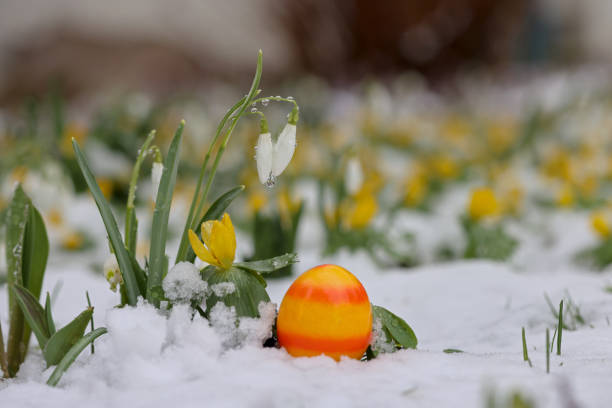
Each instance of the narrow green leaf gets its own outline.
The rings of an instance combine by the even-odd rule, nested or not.
[[[88,291],[86,291],[86,295],[87,303],[89,308],[93,309],[89,295]],[[91,327],[91,331],[93,331],[95,330],[94,323],[93,313],[92,316],[90,320]],[[91,344],[91,353],[94,354],[95,352],[95,348],[93,342]]]
[[[231,189],[216,199],[196,225],[199,226],[205,221],[219,219],[234,199],[243,191],[245,187],[244,184]],[[190,246],[187,249],[186,261],[193,263],[195,259],[195,254]],[[199,228],[196,228],[197,233],[201,240],[201,232]]]
[[[449,354],[460,353],[464,353],[464,351],[459,349],[449,348],[448,349],[444,349],[443,352]]]
[[[36,336],[41,349],[44,348],[50,336],[45,311],[31,292],[27,289],[15,283],[11,288],[19,306],[29,326]]]
[[[37,209],[31,205],[27,224],[25,230],[23,248],[23,264],[22,266],[23,284],[37,300],[40,298],[41,289],[48,257],[49,249],[49,242],[43,218]]]
[[[242,262],[234,263],[234,266],[241,269],[253,271],[263,274],[272,272],[298,262],[297,254],[293,253],[290,253],[282,255],[276,257],[264,260],[246,262]]]
[[[40,295],[49,252],[49,242],[44,222],[42,217],[38,210],[31,204],[24,236],[22,274],[24,287],[28,289],[38,303]],[[25,327],[23,334],[23,344],[28,347],[31,334],[30,327]]]
[[[93,343],[95,339],[104,334],[107,333],[107,328],[101,327],[78,339],[63,357],[47,381],[47,385],[53,386],[57,385],[63,374],[71,365],[82,351],[82,350],[86,348],[88,344]]]
[[[550,347],[549,349],[550,343],[550,335],[548,327],[546,330],[546,341],[545,345],[546,349],[546,372],[549,373],[550,371]]]
[[[146,296],[147,300],[157,306],[159,306],[160,299],[153,298],[153,293],[152,289],[155,287],[161,287],[164,271],[164,262],[168,261],[165,253],[169,215],[179,162],[179,150],[185,121],[181,121],[175,133],[164,162],[164,167],[156,199],[156,203],[152,221],[151,235],[149,273],[147,284],[147,291]]]
[[[88,308],[80,314],[73,320],[50,337],[46,345],[43,350],[43,354],[48,366],[50,366],[58,364],[72,347],[83,335],[93,313],[93,308]]]
[[[23,242],[31,204],[29,199],[24,192],[20,185],[18,185],[6,214],[6,247],[7,279],[9,288],[15,285],[23,285],[22,265],[23,255]],[[23,342],[25,323],[24,316],[13,293],[9,289],[9,330],[7,342],[7,369],[9,378],[15,376],[25,356],[26,346]]]
[[[557,336],[557,355],[561,355],[561,344],[562,340],[563,324],[563,300],[560,301],[559,310]]]
[[[49,335],[53,335],[56,331],[55,325],[52,317],[51,304],[51,300],[49,292],[47,292],[45,304],[45,312],[49,334]]]
[[[383,325],[383,329],[387,329],[389,334],[392,336],[393,340],[399,344],[403,348],[416,348],[418,341],[416,336],[410,326],[401,318],[382,307],[378,306],[372,305],[373,316],[380,319]]]
[[[117,259],[125,284],[128,303],[133,306],[137,303],[138,296],[142,294],[139,290],[135,275],[127,251],[125,247],[115,219],[108,203],[106,199],[103,195],[88,165],[85,157],[74,138],[72,142],[76,158],[84,178],[93,196],[102,218],[105,225],[110,242]]]

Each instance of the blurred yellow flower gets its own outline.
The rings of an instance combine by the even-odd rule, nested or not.
[[[501,207],[493,190],[489,188],[481,188],[473,190],[468,207],[468,215],[474,220],[479,220],[486,217],[494,217],[500,214],[501,210]]]
[[[64,249],[71,250],[77,250],[82,247],[84,243],[84,239],[82,234],[79,231],[69,230],[62,238],[61,244]]]
[[[451,157],[447,155],[442,154],[432,158],[429,164],[434,173],[440,178],[446,180],[454,179],[458,176],[459,172],[459,167],[455,160]]]
[[[235,231],[229,215],[225,212],[221,221],[215,220],[205,221],[201,226],[202,243],[195,232],[189,229],[189,240],[195,254],[203,261],[207,263],[223,269],[229,269],[232,265],[235,257],[236,245],[236,240]]]
[[[373,193],[366,190],[361,190],[363,191],[354,196],[346,199],[340,206],[340,213],[345,227],[349,229],[362,229],[367,226],[378,210],[378,205],[375,197]]]
[[[297,213],[300,207],[301,203],[300,199],[292,199],[291,195],[287,188],[283,188],[278,195],[278,204],[280,217],[282,222],[285,226],[290,227],[291,222],[293,215]]]
[[[573,205],[574,201],[574,193],[572,187],[567,184],[565,184],[561,189],[558,194],[557,197],[557,204],[561,207],[570,207]]]
[[[113,180],[107,178],[101,177],[100,177],[96,179],[96,180],[101,191],[105,198],[109,200],[112,195],[114,190],[114,184]]]
[[[606,216],[602,213],[594,213],[591,217],[590,222],[591,220],[591,226],[600,237],[605,239],[610,237],[612,231],[611,230],[610,225]]]
[[[74,152],[72,144],[73,137],[81,146],[86,139],[87,135],[87,129],[80,125],[75,123],[70,123],[67,127],[62,136],[60,143],[60,150],[63,156],[68,157],[74,157]]]
[[[421,204],[425,198],[427,193],[428,188],[426,179],[423,174],[415,174],[408,179],[406,183],[406,192],[404,198],[404,203],[408,206],[417,206]]]
[[[267,195],[263,192],[258,189],[254,191],[248,196],[247,203],[249,210],[253,213],[257,213],[267,204],[268,200]]]

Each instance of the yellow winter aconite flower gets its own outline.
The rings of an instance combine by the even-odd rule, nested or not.
[[[189,230],[189,240],[195,254],[203,261],[207,263],[223,269],[229,269],[232,265],[234,260],[236,248],[236,240],[235,231],[229,215],[225,212],[221,221],[213,220],[202,223],[201,228],[202,242],[193,230]]]
[[[408,179],[406,183],[406,190],[405,194],[404,199],[405,204],[409,206],[417,206],[421,204],[426,196],[428,189],[427,181],[424,175],[420,174],[415,174]]]
[[[378,210],[378,206],[374,194],[366,190],[366,191],[361,192],[343,202],[340,208],[341,216],[344,222],[345,226],[351,229],[361,229],[367,226]]]
[[[607,219],[604,214],[600,213],[596,213],[591,216],[591,226],[597,233],[600,237],[605,239],[610,237],[612,231],[609,224]]]
[[[481,188],[473,190],[468,207],[468,212],[470,217],[475,220],[479,220],[486,217],[492,217],[496,216],[500,213],[501,207],[494,192],[489,188]]]
[[[557,204],[561,207],[569,207],[573,205],[574,201],[574,196],[573,189],[568,185],[564,185],[560,191],[559,192],[557,198]]]
[[[84,242],[84,237],[79,231],[70,230],[62,237],[61,244],[64,249],[71,250],[78,250],[83,246]]]
[[[255,190],[247,197],[248,207],[254,214],[258,212],[266,205],[268,201],[267,196],[264,192],[260,190]]]

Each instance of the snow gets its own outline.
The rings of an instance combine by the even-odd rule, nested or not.
[[[271,334],[277,306],[295,277],[269,281],[268,290],[272,303],[260,304],[260,319],[242,319],[236,328],[234,309],[218,304],[211,312],[210,322],[179,302],[169,311],[160,312],[142,302],[136,307],[115,308],[119,295],[111,291],[103,275],[90,270],[91,262],[101,265],[108,256],[104,230],[91,199],[79,199],[67,215],[72,223],[86,225],[91,235],[99,238],[97,248],[78,255],[52,251],[43,290],[53,293],[53,312],[58,329],[86,307],[85,290],[89,291],[94,307],[95,327],[106,326],[109,332],[97,340],[94,356],[86,348],[55,389],[44,385],[53,368],[45,368],[41,353],[34,340],[28,357],[17,378],[0,383],[2,407],[126,406],[137,407],[266,406],[362,407],[381,406],[432,407],[483,406],[487,392],[493,388],[500,399],[516,389],[543,407],[560,407],[571,398],[584,407],[604,406],[612,396],[612,295],[603,289],[612,283],[612,269],[597,274],[572,265],[571,258],[576,251],[597,242],[589,228],[587,213],[559,211],[527,213],[522,221],[509,225],[509,230],[522,244],[509,262],[465,261],[425,265],[410,269],[379,269],[365,254],[341,252],[330,258],[320,256],[321,225],[307,212],[298,241],[300,261],[295,268],[297,274],[322,263],[336,263],[348,269],[362,281],[371,301],[406,319],[419,339],[418,349],[382,355],[369,363],[346,359],[338,363],[327,357],[293,358],[283,350],[259,346]],[[432,254],[442,237],[457,246],[462,239],[456,216],[463,209],[470,186],[448,192],[430,214],[402,213],[394,220],[393,229],[414,231],[421,254]],[[556,305],[569,292],[587,323],[563,332],[562,356],[552,355],[550,374],[546,374],[544,345],[546,328],[554,329],[557,323],[544,298],[545,292]],[[194,267],[180,263],[172,268],[163,284],[167,295],[179,301],[210,291],[231,292],[229,286],[207,288]],[[522,359],[521,328],[525,327],[531,367]],[[238,233],[238,256],[249,254],[248,239]],[[0,307],[0,322],[8,328],[7,309]],[[7,304],[6,285],[0,288],[0,304]],[[443,349],[460,349],[464,353],[446,354]],[[175,253],[170,244],[167,253]]]
[[[187,262],[180,262],[173,266],[169,271],[162,283],[162,287],[166,296],[170,301],[177,302],[189,302],[196,299],[201,302],[205,300],[205,297],[208,286],[207,282],[202,280],[198,269],[194,264]]]

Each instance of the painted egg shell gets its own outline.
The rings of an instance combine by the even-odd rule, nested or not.
[[[361,357],[367,348],[371,338],[372,320],[371,304],[363,286],[355,276],[345,269],[336,265],[326,264],[310,269],[297,278],[287,291],[280,306],[277,322],[278,343],[293,356],[314,356],[324,354],[338,360],[342,355],[357,359]]]

